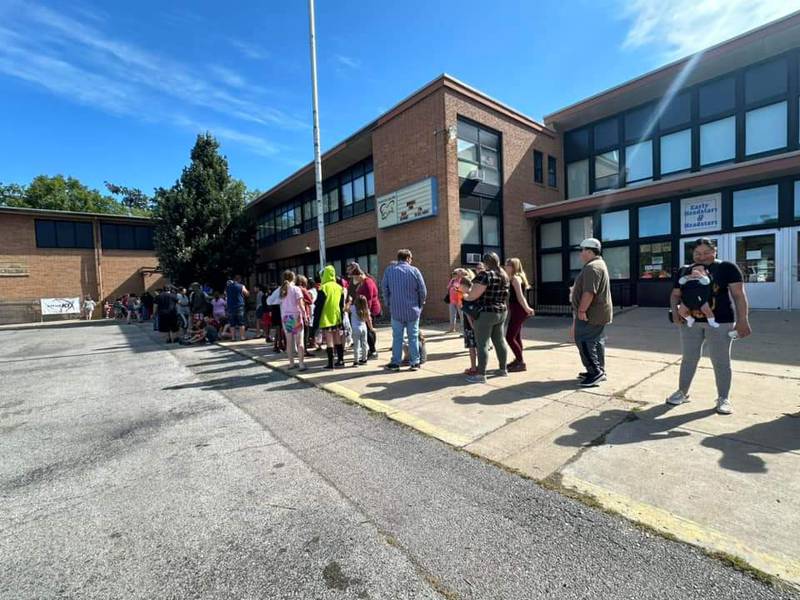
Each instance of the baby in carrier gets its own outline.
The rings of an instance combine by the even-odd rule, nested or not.
[[[679,278],[678,283],[681,290],[681,303],[678,308],[678,312],[686,321],[687,327],[692,327],[697,317],[704,316],[711,327],[718,328],[719,324],[715,320],[714,314],[709,303],[711,299],[712,291],[711,278],[706,267],[700,264],[695,264],[690,267],[690,272]]]

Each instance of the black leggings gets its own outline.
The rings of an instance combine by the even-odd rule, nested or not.
[[[372,354],[376,352],[376,335],[374,331],[368,330],[367,334],[367,338],[369,353]]]

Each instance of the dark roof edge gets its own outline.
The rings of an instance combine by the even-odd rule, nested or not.
[[[124,215],[109,213],[100,213],[86,212],[70,211],[47,209],[41,209],[21,207],[0,206],[0,213],[17,214],[64,216],[73,216],[112,219],[146,221],[152,221],[151,217],[130,215]]]

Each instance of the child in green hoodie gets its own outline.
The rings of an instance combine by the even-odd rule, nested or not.
[[[344,347],[342,341],[343,316],[345,301],[344,289],[337,281],[335,269],[332,265],[326,265],[321,273],[321,283],[316,300],[313,331],[319,330],[324,334],[326,341],[327,363],[326,370],[344,366]],[[334,348],[336,353],[336,361],[334,364]]]

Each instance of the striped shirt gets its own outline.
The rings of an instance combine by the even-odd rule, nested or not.
[[[407,262],[399,261],[392,264],[385,270],[381,285],[384,301],[389,310],[392,319],[404,322],[418,321],[427,296],[427,289],[421,272]]]

